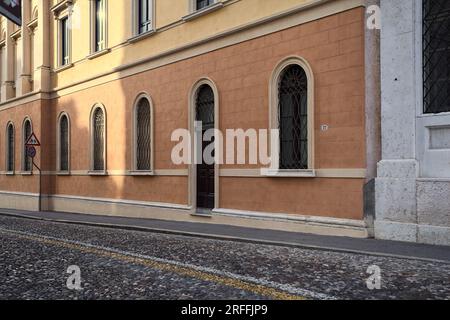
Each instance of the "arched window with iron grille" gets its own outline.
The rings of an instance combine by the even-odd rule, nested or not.
[[[31,120],[27,119],[26,119],[23,124],[23,139],[22,143],[23,149],[23,159],[22,168],[24,172],[30,172],[32,169],[32,158],[28,156],[26,143],[28,139],[31,136],[32,132],[32,127]]]
[[[7,154],[6,155],[6,171],[9,172],[14,172],[15,168],[14,161],[14,127],[12,123],[9,123],[7,127],[7,131],[6,142],[7,146],[6,147]]]
[[[135,169],[139,171],[148,171],[152,170],[151,143],[152,136],[151,133],[151,106],[149,100],[146,98],[141,98],[138,103],[135,110]]]
[[[92,126],[93,133],[92,131],[93,137],[92,135],[93,143],[92,147],[93,157],[93,171],[103,171],[106,169],[105,166],[105,117],[104,110],[98,106],[93,112],[92,121]]]
[[[281,73],[278,84],[278,120],[280,132],[280,165],[280,169],[295,170],[300,169],[308,169],[308,79],[305,70],[297,64],[293,64],[286,67]]]
[[[60,118],[59,123],[59,171],[65,172],[69,171],[69,120],[67,115],[63,114]]]

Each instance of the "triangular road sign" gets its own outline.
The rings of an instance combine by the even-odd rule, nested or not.
[[[27,146],[39,146],[41,145],[39,141],[34,133],[32,133],[30,137],[28,139],[25,144]]]

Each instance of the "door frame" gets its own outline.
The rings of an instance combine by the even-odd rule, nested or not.
[[[197,166],[194,162],[194,156],[196,152],[195,147],[195,129],[194,124],[196,120],[196,95],[198,90],[202,85],[207,84],[212,88],[214,96],[214,128],[219,131],[219,95],[217,87],[214,81],[207,77],[202,77],[192,86],[189,95],[189,104],[188,108],[189,120],[189,129],[191,141],[191,164],[189,165],[188,172],[189,181],[188,194],[189,197],[188,202],[191,209],[191,215],[197,215]],[[219,209],[219,181],[220,173],[219,175],[220,165],[215,162],[214,169],[214,176],[215,180],[214,191],[214,209]],[[215,138],[215,145],[216,155],[221,149],[221,139]]]

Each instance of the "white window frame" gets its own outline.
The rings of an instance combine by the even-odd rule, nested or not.
[[[56,33],[57,37],[56,50],[56,71],[60,71],[64,69],[68,68],[72,66],[72,16],[72,12],[73,0],[64,0],[54,6],[51,10],[53,14],[56,21]],[[68,50],[67,54],[68,56],[67,63],[63,64],[62,49],[63,44],[62,41],[62,20],[67,18],[67,24],[68,28],[67,37]],[[37,19],[36,24],[35,29],[37,26]]]
[[[139,11],[139,4],[140,0],[134,0],[132,1],[133,9],[132,7],[133,12],[132,25],[133,37],[137,37],[146,35],[155,31],[155,0],[148,0],[149,3],[150,1],[151,13],[151,25],[150,29],[146,31],[141,33],[139,29],[140,29],[139,22],[140,22]]]
[[[96,0],[90,0],[90,55],[94,55],[108,51],[108,0],[104,0],[104,11],[105,11],[103,35],[103,47],[98,50],[97,51],[96,34],[97,33],[96,26]]]
[[[13,122],[9,121],[6,126],[5,139],[5,146],[6,150],[5,155],[6,155],[5,162],[5,170],[7,175],[14,175],[15,173],[15,144],[16,140],[15,127]],[[14,170],[8,170],[9,164],[10,151],[9,144],[9,127],[12,126],[13,130],[13,140],[12,151],[13,155],[12,160],[12,169]]]
[[[132,155],[132,166],[131,175],[154,175],[154,111],[152,99],[148,93],[142,92],[136,97],[133,108],[133,123],[132,146],[133,150]],[[137,125],[138,123],[137,119],[139,103],[140,103],[142,99],[146,99],[149,103],[150,109],[150,164],[150,170],[138,170],[137,165],[137,150],[138,146],[137,139]]]
[[[57,134],[56,138],[57,144],[57,171],[58,175],[66,175],[70,174],[71,170],[71,121],[69,116],[67,112],[61,112],[57,120],[57,130],[56,134]],[[67,156],[68,158],[68,169],[66,170],[62,170],[61,167],[61,121],[64,116],[67,118],[68,126],[68,151],[67,149],[68,154]]]
[[[190,2],[190,12],[194,12],[198,11],[205,10],[214,5],[218,3],[216,2],[219,2],[219,0],[213,0],[211,4],[203,8],[199,9],[198,10],[196,6],[197,4],[197,0],[189,0]]]
[[[316,176],[314,146],[314,108],[315,96],[314,89],[315,85],[314,77],[311,66],[304,57],[296,56],[291,56],[284,59],[278,63],[272,74],[269,86],[269,101],[270,105],[269,112],[269,128],[273,130],[279,130],[278,111],[279,113],[279,81],[283,71],[291,65],[298,65],[305,71],[308,83],[307,97],[308,103],[307,107],[308,117],[308,169],[295,169],[291,170],[279,169],[279,152],[280,148],[278,136],[275,142],[271,140],[275,137],[270,136],[271,154],[271,166],[262,170],[262,174],[271,177],[303,177],[310,178]]]
[[[25,126],[26,122],[29,122],[31,127],[31,133],[33,133],[33,123],[30,117],[28,116],[26,116],[23,121],[22,123],[22,127],[21,152],[21,172],[24,174],[28,174],[32,172],[32,167],[31,170],[25,170],[25,163],[27,156],[25,150],[25,144],[28,137],[25,136]]]
[[[217,10],[223,7],[224,6],[224,2],[220,0],[214,0],[213,4],[211,4],[208,6],[204,8],[197,10],[196,7],[196,0],[187,0],[189,1],[188,8],[189,12],[186,16],[182,17],[182,20],[187,21],[192,20],[199,17],[207,14]]]
[[[71,59],[71,20],[68,14],[65,15],[58,18],[58,66],[61,67],[65,67],[71,64]],[[63,48],[64,44],[62,40],[63,38],[63,31],[64,33],[62,22],[65,19],[67,19],[67,39],[66,37],[67,45],[67,61],[63,62],[65,59],[65,57],[63,57]]]
[[[1,39],[3,40],[0,40],[0,86],[4,84],[3,83],[5,79],[4,74],[6,75],[6,71],[5,66],[3,62],[6,57],[6,43],[5,39]],[[4,96],[1,91],[0,89],[0,101],[2,101],[6,100]]]
[[[105,106],[101,103],[97,103],[91,109],[89,129],[90,135],[90,168],[89,175],[108,175],[107,168],[107,141],[108,143],[107,134],[107,115]],[[102,109],[104,116],[104,139],[103,152],[104,170],[95,170],[94,165],[94,152],[95,154],[94,145],[94,137],[95,133],[94,120],[94,116],[97,109]]]

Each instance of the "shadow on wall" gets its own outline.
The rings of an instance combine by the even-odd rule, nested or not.
[[[111,173],[118,172],[125,173],[110,177],[109,181],[115,186],[115,193],[111,198],[154,203],[166,203],[182,205],[188,205],[188,176],[167,176],[155,174],[155,170],[173,170],[188,169],[184,167],[177,166],[171,162],[171,155],[173,144],[171,140],[172,131],[177,128],[188,128],[188,92],[193,83],[188,68],[177,63],[130,76],[126,75],[123,70],[119,72],[119,80],[108,84],[108,101],[105,105],[108,113],[108,169]],[[150,118],[149,143],[151,152],[149,159],[153,176],[147,170],[145,165],[141,168],[137,167],[137,156],[134,150],[137,144],[146,143],[147,139],[137,135],[137,118],[136,114],[140,99],[147,99],[151,107]],[[133,46],[142,46],[143,42],[137,42],[130,44],[129,50],[133,50]],[[127,64],[126,57],[122,56],[122,64]],[[140,170],[145,171],[140,174],[134,174]],[[111,214],[120,213],[115,211]],[[114,95],[109,94],[114,91]]]

